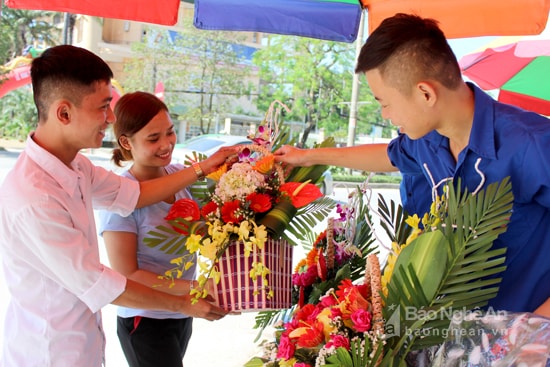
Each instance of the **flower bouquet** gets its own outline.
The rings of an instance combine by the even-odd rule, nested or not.
[[[265,124],[261,126],[255,136],[251,137],[253,144],[243,145],[239,153],[215,172],[207,176],[215,184],[208,193],[206,202],[200,209],[196,202],[189,200],[184,203],[186,210],[181,211],[181,203],[175,202],[173,211],[166,218],[171,227],[163,227],[152,233],[146,241],[151,246],[162,246],[170,251],[177,251],[184,246],[192,253],[198,253],[198,286],[190,292],[195,300],[208,295],[206,284],[209,279],[214,279],[218,289],[214,295],[220,306],[233,310],[279,309],[291,306],[291,293],[290,288],[292,257],[291,245],[285,235],[285,231],[297,217],[303,215],[320,220],[327,216],[333,206],[333,200],[323,197],[319,188],[310,181],[319,179],[320,173],[304,177],[303,181],[288,181],[289,177],[280,164],[275,162],[272,151],[277,148],[274,143],[279,135],[278,124],[274,122],[272,114],[268,113]],[[167,273],[167,277],[178,277],[182,270],[192,265],[184,256],[173,259],[176,267]]]
[[[365,293],[356,282],[351,283],[367,302],[359,302],[364,312],[349,319],[344,329],[331,308],[330,316],[325,316],[328,301],[343,304],[340,296],[350,289],[350,279],[342,279],[336,287],[329,289],[319,300],[309,299],[310,303],[293,307],[289,313],[291,318],[277,329],[274,340],[264,343],[264,355],[248,361],[246,367],[285,367],[342,366],[346,367],[423,365],[414,358],[430,347],[439,346],[444,340],[452,315],[456,312],[483,307],[497,293],[500,280],[497,275],[503,271],[505,249],[492,249],[492,241],[505,231],[511,212],[513,198],[509,179],[504,179],[472,194],[460,190],[460,182],[445,186],[443,195],[434,199],[431,210],[422,217],[408,215],[392,202],[389,206],[380,196],[377,213],[393,243],[379,279],[382,310],[381,331],[361,328],[368,312],[377,325],[374,294]],[[373,262],[370,254],[365,269],[365,283],[374,293],[377,274],[370,271]],[[315,316],[315,320],[300,312],[305,309]]]

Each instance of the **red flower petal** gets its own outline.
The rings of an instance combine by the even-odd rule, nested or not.
[[[294,207],[299,208],[304,206],[323,196],[320,190],[316,185],[308,183],[309,184],[304,185],[298,193],[294,194],[297,188],[303,184],[298,182],[289,182],[284,184],[280,186],[280,191],[285,193],[290,199]]]
[[[200,219],[200,209],[198,205],[194,200],[185,198],[176,201],[171,207],[168,213],[164,219],[168,221],[172,221],[178,219],[183,219],[190,222]],[[188,235],[190,233],[188,231],[178,227],[172,226],[175,231],[184,235]]]
[[[189,221],[197,221],[200,217],[200,210],[198,204],[194,200],[185,198],[176,201],[171,207],[167,215],[164,219],[167,220],[173,220],[177,218],[181,218],[185,219]]]
[[[242,215],[237,214],[240,207],[240,200],[234,200],[229,202],[225,203],[221,209],[221,215],[222,219],[225,223],[229,223],[238,224],[243,220]]]
[[[201,212],[202,217],[206,219],[209,214],[215,211],[218,207],[216,203],[212,201],[210,201],[202,207]]]
[[[272,205],[271,198],[268,194],[260,193],[252,192],[254,193],[249,194],[246,199],[250,202],[250,209],[257,213],[262,213],[267,211],[271,209]]]

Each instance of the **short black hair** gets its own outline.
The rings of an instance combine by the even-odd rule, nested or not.
[[[390,83],[399,87],[407,87],[421,79],[435,79],[445,86],[451,89],[455,88],[462,79],[458,62],[443,32],[439,27],[436,19],[422,18],[416,15],[399,13],[384,20],[368,37],[360,52],[355,69],[356,73],[366,72],[373,69],[379,69],[383,77]]]
[[[83,48],[70,45],[59,45],[47,49],[38,57],[33,60],[31,68],[31,77],[35,103],[40,120],[46,120],[49,106],[53,98],[62,96],[72,101],[76,104],[80,103],[82,97],[93,90],[95,83],[101,81],[110,82],[113,77],[113,72],[104,60],[95,54]]]

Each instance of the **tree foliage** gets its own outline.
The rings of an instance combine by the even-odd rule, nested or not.
[[[23,50],[28,46],[48,47],[56,44],[60,33],[58,28],[51,24],[52,17],[56,13],[41,11],[31,11],[8,8],[2,1],[1,8],[2,12],[0,26],[0,65],[7,65],[18,56],[23,56]],[[32,97],[32,92],[30,88],[24,87],[9,93],[0,99],[0,136],[22,139],[35,127],[37,117]],[[10,71],[10,67],[0,68],[0,74],[4,74]],[[2,79],[0,75],[0,83]]]
[[[302,121],[306,122],[306,130],[302,138],[302,145],[306,142],[309,132],[316,128],[324,128],[327,135],[343,137],[347,135],[347,131],[355,57],[355,46],[349,44],[323,41],[300,37],[275,35],[269,37],[268,45],[254,54],[254,63],[259,69],[261,79],[263,83],[260,92],[259,107],[265,109],[273,99],[281,100],[291,108],[291,114],[284,119]],[[382,123],[377,104],[365,82],[360,89],[360,102],[358,125],[358,133],[367,134],[371,132],[371,124]]]
[[[51,46],[55,45],[60,35],[60,30],[50,23],[55,12],[33,11],[7,8],[2,1],[2,15],[0,25],[0,61],[3,65],[16,57],[21,55],[24,48],[35,43]]]
[[[137,90],[148,90],[152,92],[158,82],[164,82],[166,101],[172,111],[181,109],[172,109],[177,105],[184,105],[186,110],[178,112],[180,117],[198,125],[202,133],[210,133],[217,115],[230,113],[236,99],[250,97],[252,93],[251,84],[247,82],[251,70],[247,62],[244,52],[248,50],[242,44],[244,40],[242,34],[234,32],[208,31],[198,31],[189,24],[182,33],[175,33],[159,27],[149,27],[142,41],[131,46],[138,56],[127,63],[125,67],[126,76],[123,87],[128,91]]]

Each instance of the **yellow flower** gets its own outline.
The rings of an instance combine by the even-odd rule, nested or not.
[[[244,251],[245,257],[249,257],[253,249],[253,243],[249,241],[242,241],[244,246]]]
[[[202,236],[195,234],[190,234],[187,239],[186,242],[186,246],[187,250],[191,253],[195,253],[199,250],[200,242],[202,238]]]
[[[247,240],[249,237],[250,233],[249,222],[245,220],[246,221],[241,222],[240,226],[238,229],[239,240]]]
[[[213,172],[206,176],[206,177],[211,179],[217,182],[220,180],[221,176],[225,174],[227,172],[227,168],[228,168],[226,164],[223,164],[218,170]]]
[[[409,216],[405,221],[406,223],[414,229],[418,229],[419,227],[420,219],[417,214],[412,215],[414,216]]]
[[[390,280],[394,270],[394,268],[397,258],[402,250],[408,245],[408,243],[401,246],[395,242],[392,242],[392,250],[389,254],[387,259],[387,263],[384,269],[384,271],[381,277],[381,285],[382,291],[387,297],[388,293],[387,285]]]
[[[254,223],[253,222],[254,228],[254,236],[250,238],[250,241],[259,248],[262,249],[264,246],[266,242],[268,237],[268,233],[265,226],[263,225],[258,226]]]
[[[282,360],[278,361],[280,367],[293,367],[297,362],[296,358],[292,358],[288,360]]]
[[[218,250],[217,246],[217,242],[213,241],[209,238],[205,238],[201,246],[200,251],[201,255],[205,257],[210,260],[214,261],[216,258],[217,250]]]
[[[331,315],[332,311],[330,308],[326,307],[318,314],[317,319],[323,324],[324,328],[323,330],[325,337],[326,342],[330,339],[330,335],[338,330],[336,326],[332,321]]]

